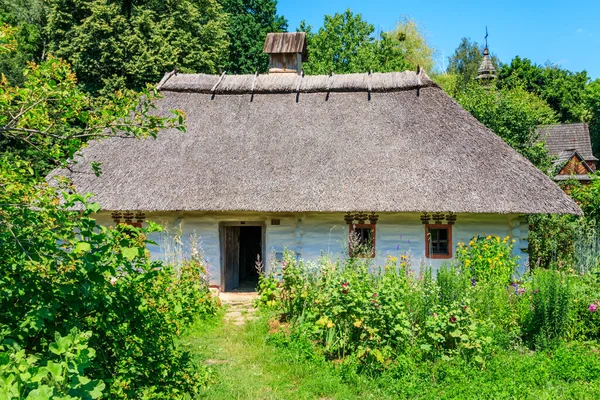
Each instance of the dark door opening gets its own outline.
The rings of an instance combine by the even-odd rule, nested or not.
[[[256,269],[256,264],[258,256],[262,260],[262,226],[225,226],[222,237],[224,241],[224,280],[223,291],[255,291],[258,281],[258,272]]]

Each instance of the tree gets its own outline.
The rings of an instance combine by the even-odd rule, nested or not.
[[[456,100],[476,118],[500,137],[512,147],[527,158],[535,165],[544,171],[548,171],[551,165],[547,150],[544,143],[539,141],[534,129],[541,124],[548,124],[557,122],[556,114],[545,101],[519,87],[501,89],[487,88],[473,82],[465,91],[458,93]]]
[[[153,103],[159,94],[150,87],[137,94],[130,90],[118,91],[103,99],[95,99],[81,91],[78,86],[76,78],[65,61],[51,57],[40,65],[30,64],[23,87],[11,86],[4,77],[0,83],[0,150],[0,160],[17,159],[29,160],[41,176],[58,166],[67,166],[66,162],[74,155],[87,140],[116,136],[135,137],[154,137],[160,129],[171,127],[183,129],[183,112],[175,111],[171,117],[165,118],[152,115]]]
[[[448,58],[449,63],[447,69],[447,73],[458,75],[461,81],[460,86],[464,89],[472,80],[476,78],[478,74],[478,70],[483,59],[483,50],[485,49],[476,42],[472,41],[468,38],[462,38],[460,43],[453,55]],[[499,66],[499,62],[496,56],[492,55],[492,62],[497,69]]]
[[[585,104],[589,114],[590,132],[594,153],[597,157],[600,156],[600,79],[597,79],[586,86],[586,90],[585,97]]]
[[[105,92],[120,88],[142,89],[147,83],[157,83],[164,73],[176,68],[182,71],[215,73],[220,65],[224,64],[227,45],[226,16],[217,0],[191,0],[169,1],[147,0],[123,0],[108,2],[104,0],[88,0],[74,2],[70,0],[49,0],[47,32],[49,41],[49,53],[71,62],[82,85],[89,91],[94,92],[105,88]]]
[[[585,92],[589,79],[586,72],[572,72],[553,65],[540,66],[533,63],[528,59],[516,56],[511,63],[503,66],[499,72],[498,87],[503,88],[512,88],[521,86],[527,91],[537,95],[547,102],[556,112],[560,122],[565,123],[580,122],[585,121],[589,118],[589,114],[586,110],[585,103]]]
[[[427,42],[421,30],[416,22],[410,18],[404,17],[397,25],[395,29],[387,34],[392,36],[398,45],[400,50],[403,54],[405,60],[408,65],[409,69],[416,70],[417,67],[421,67],[426,71],[431,73],[434,67],[433,56],[434,52]]]
[[[240,74],[254,73],[257,69],[261,72],[268,71],[269,56],[262,52],[266,34],[270,32],[285,32],[287,28],[287,21],[283,16],[276,15],[277,0],[220,0],[224,10],[228,15],[228,24],[227,33],[229,41],[228,56],[225,62],[225,68],[229,73]]]
[[[308,34],[308,62],[303,65],[307,74],[327,74],[331,71],[338,74],[368,71],[373,62],[374,39],[372,35],[375,27],[363,20],[360,14],[355,15],[348,9],[343,14],[325,15],[324,24],[315,35]]]
[[[25,70],[28,62],[38,62],[44,57],[45,42],[44,35],[45,15],[46,9],[43,0],[0,0],[0,25],[4,23],[13,27],[14,31],[15,46],[13,51],[0,54],[0,70],[5,75],[9,82],[16,84],[23,84],[23,70]]]
[[[22,87],[10,86],[4,77],[0,85],[0,137],[22,147],[22,152],[5,152],[0,155],[0,357],[2,364],[3,392],[14,398],[100,398],[106,383],[106,398],[196,398],[209,379],[207,368],[194,364],[187,355],[176,348],[175,339],[181,326],[185,326],[198,309],[191,306],[211,302],[207,285],[202,289],[199,269],[189,270],[185,281],[178,278],[171,267],[149,259],[146,235],[160,227],[149,223],[148,229],[123,226],[108,228],[97,225],[92,215],[101,208],[88,200],[90,196],[77,194],[68,180],[58,177],[52,186],[47,182],[39,164],[69,168],[66,158],[72,158],[84,139],[98,139],[117,136],[132,138],[154,137],[160,129],[172,127],[183,130],[183,114],[177,111],[170,117],[158,116],[150,112],[157,93],[147,89],[138,94],[128,90],[116,92],[110,97],[95,99],[81,91],[69,66],[65,61],[50,57],[44,63],[30,65]],[[7,27],[0,27],[0,53],[11,49]]]
[[[339,74],[347,73],[403,71],[410,65],[405,62],[404,50],[401,44],[399,36],[392,33],[383,33],[378,41],[373,35],[374,26],[363,20],[360,14],[355,15],[348,9],[343,14],[325,15],[324,24],[314,35],[305,23],[301,23],[300,30],[307,32],[309,61],[303,65],[307,74],[328,74],[330,71]]]

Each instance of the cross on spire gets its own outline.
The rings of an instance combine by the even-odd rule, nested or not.
[[[486,25],[486,31],[485,40],[486,44],[485,47],[488,48],[488,43],[487,39],[489,35],[488,33],[488,29]]]
[[[483,53],[483,58],[480,65],[476,79],[480,79],[484,81],[489,81],[495,79],[496,77],[495,73],[496,71],[492,61],[488,47],[488,29],[486,25],[485,46]]]

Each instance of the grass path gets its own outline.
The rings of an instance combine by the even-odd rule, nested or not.
[[[182,343],[182,347],[193,354],[202,354],[203,362],[212,366],[217,376],[217,382],[204,394],[203,398],[218,399],[324,399],[381,398],[373,393],[359,393],[357,388],[343,383],[339,375],[324,363],[294,359],[295,355],[266,342],[268,327],[264,317],[256,320],[251,320],[243,325],[236,325],[222,318],[211,323],[199,323],[186,334]]]
[[[197,358],[196,362],[210,365],[215,374],[215,383],[199,398],[206,399],[385,399],[394,398],[439,399],[488,399],[492,398],[549,400],[554,399],[600,399],[600,363],[595,352],[580,346],[572,349],[563,347],[552,352],[522,353],[513,350],[497,354],[482,371],[460,362],[406,365],[405,374],[386,379],[353,378],[344,383],[341,371],[323,360],[313,358],[305,359],[302,348],[288,349],[268,342],[268,322],[265,316],[254,319],[246,319],[245,324],[236,324],[239,320],[221,316],[213,320],[198,323],[188,330],[179,344]]]

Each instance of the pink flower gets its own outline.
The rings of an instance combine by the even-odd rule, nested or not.
[[[376,293],[374,293],[373,296],[375,298],[379,295]]]
[[[342,287],[346,288],[347,286],[348,288],[349,284],[348,282],[344,282],[343,284],[342,282]]]
[[[449,320],[450,323],[454,323],[456,322],[456,318],[455,316],[451,316]]]
[[[110,284],[114,286],[117,282],[117,278],[113,276],[113,277],[110,278]]]
[[[593,303],[591,303],[588,309],[588,311],[592,312],[596,312],[597,310],[597,304]]]

